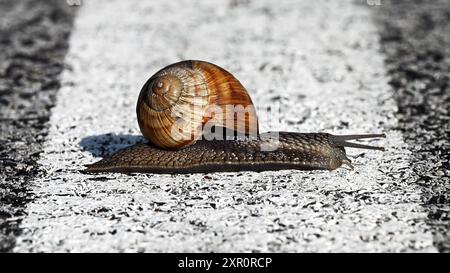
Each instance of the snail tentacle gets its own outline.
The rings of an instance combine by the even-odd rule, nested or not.
[[[337,146],[347,147],[365,149],[377,150],[384,151],[384,147],[373,146],[355,143],[351,143],[346,141],[347,140],[356,140],[370,138],[384,138],[387,136],[384,134],[365,134],[361,135],[337,135],[339,136],[332,135],[332,140]]]

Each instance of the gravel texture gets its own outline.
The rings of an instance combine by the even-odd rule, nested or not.
[[[15,239],[20,233],[19,225],[24,214],[24,205],[30,200],[31,196],[27,186],[27,181],[43,174],[36,162],[42,149],[41,145],[47,133],[46,123],[49,119],[50,109],[54,104],[55,94],[59,87],[58,76],[63,69],[64,56],[67,50],[67,40],[70,33],[74,11],[60,1],[8,1],[0,1],[0,178],[0,252],[10,251],[14,245]]]
[[[423,206],[423,188],[415,182],[415,175],[410,167],[411,146],[404,142],[397,118],[398,109],[384,64],[376,24],[371,19],[373,7],[348,1],[279,1],[276,5],[271,1],[194,1],[188,5],[181,1],[84,1],[78,12],[66,62],[70,68],[62,72],[62,85],[51,115],[49,132],[39,162],[46,173],[32,181],[32,191],[38,197],[27,205],[27,216],[22,223],[23,233],[18,239],[14,251],[25,252],[55,251],[60,252],[95,251],[194,251],[246,251],[251,252],[270,251],[394,251],[437,251],[433,244],[433,235],[428,225],[428,209]],[[161,175],[143,174],[127,176],[119,174],[87,175],[80,173],[84,164],[90,163],[125,146],[142,141],[135,118],[134,109],[138,93],[145,80],[160,68],[181,59],[198,59],[211,61],[231,71],[248,89],[259,111],[262,130],[319,131],[344,134],[385,132],[388,137],[382,144],[388,149],[384,153],[349,149],[356,170],[319,171],[305,172],[298,171],[222,173],[187,175]]]
[[[427,222],[433,231],[435,245],[439,251],[450,252],[450,96],[450,2],[445,0],[438,1],[391,1],[384,3],[376,14],[380,29],[382,47],[386,57],[386,64],[390,79],[389,83],[394,91],[395,98],[399,107],[396,116],[405,139],[412,151],[410,163],[413,173],[412,179],[422,188],[422,203],[428,214]]]

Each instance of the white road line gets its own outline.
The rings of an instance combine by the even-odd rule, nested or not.
[[[389,129],[397,126],[393,114],[396,109],[386,78],[375,26],[370,18],[370,7],[355,5],[350,1],[277,1],[243,1],[235,7],[228,1],[199,1],[188,4],[184,1],[108,1],[84,1],[76,20],[67,60],[70,67],[62,75],[63,86],[57,96],[57,105],[52,112],[50,133],[40,162],[48,172],[48,176],[34,180],[33,189],[37,198],[27,208],[28,216],[23,222],[24,234],[19,237],[15,251],[332,251],[435,251],[424,221],[426,215],[420,205],[420,189],[412,184],[400,183],[398,178],[411,176],[408,167],[409,152],[399,132]],[[82,146],[98,155],[103,144],[114,150],[136,141],[131,135],[140,135],[135,118],[134,108],[138,93],[145,80],[159,68],[181,59],[204,59],[220,65],[233,72],[249,90],[256,105],[267,105],[272,100],[279,101],[283,120],[289,120],[291,124],[271,125],[262,121],[263,129],[301,131],[325,131],[339,133],[368,133],[385,131],[388,135],[385,153],[349,150],[350,155],[363,155],[354,159],[356,171],[314,172],[286,171],[277,172],[170,176],[166,175],[102,175],[106,180],[92,180],[93,176],[78,173],[82,165],[96,160],[89,151],[83,151]],[[105,133],[124,134],[121,139],[115,136],[94,137]]]

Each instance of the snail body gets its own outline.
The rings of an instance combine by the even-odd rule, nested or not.
[[[87,166],[86,172],[113,172],[186,173],[225,171],[259,171],[289,169],[310,170],[318,169],[333,170],[345,164],[352,168],[351,161],[347,158],[344,147],[382,150],[384,148],[348,142],[346,140],[381,137],[385,134],[345,135],[338,136],[324,133],[273,132],[258,134],[258,119],[249,94],[239,81],[229,72],[211,63],[200,61],[183,61],[168,66],[160,70],[145,83],[139,95],[136,110],[140,130],[149,142],[134,145],[126,148],[93,164]],[[208,140],[208,131],[214,138]]]

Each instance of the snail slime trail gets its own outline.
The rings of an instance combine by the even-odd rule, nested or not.
[[[231,73],[216,65],[202,61],[187,60],[172,64],[160,70],[145,83],[139,95],[136,107],[137,119],[141,132],[149,142],[125,148],[93,164],[87,165],[86,172],[94,173],[101,172],[115,172],[130,173],[134,172],[155,173],[196,173],[279,170],[287,169],[308,170],[333,170],[345,165],[353,169],[351,162],[346,156],[345,147],[384,151],[382,147],[371,146],[347,141],[364,139],[385,137],[385,134],[375,134],[335,135],[323,133],[273,132],[259,133],[257,114],[249,94],[239,81]],[[204,134],[205,129],[210,134]]]

